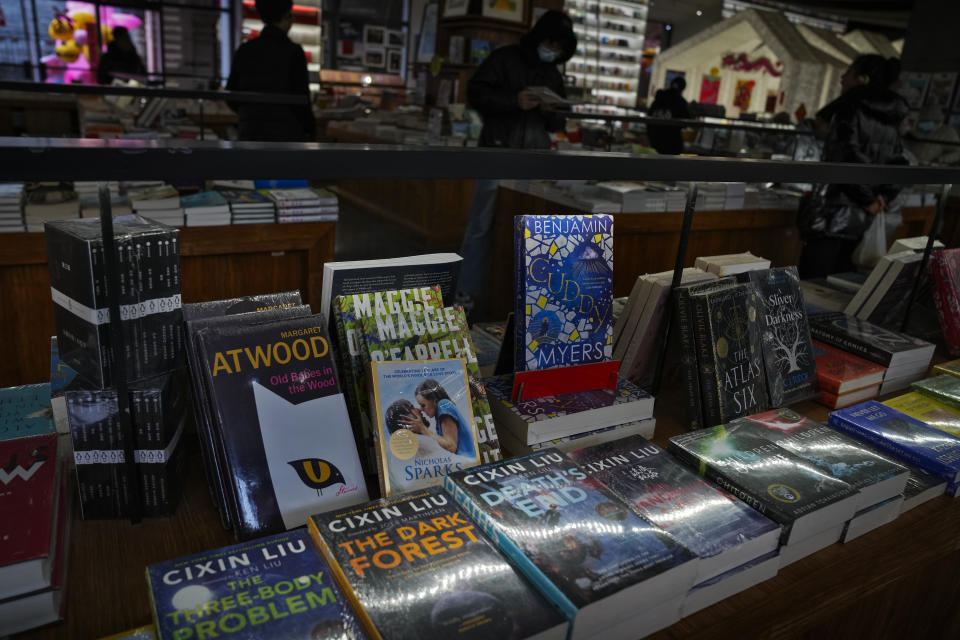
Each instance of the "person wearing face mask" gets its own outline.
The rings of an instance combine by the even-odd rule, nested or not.
[[[562,97],[566,96],[563,77],[557,66],[566,62],[576,51],[577,42],[571,19],[560,11],[551,10],[544,13],[532,29],[515,44],[495,49],[478,68],[468,83],[467,96],[469,105],[484,119],[478,146],[523,149],[551,149],[550,132],[563,131],[566,120],[562,114],[544,106],[532,87],[546,87]],[[457,302],[469,312],[486,279],[487,265],[493,235],[492,231],[498,185],[497,181],[478,179],[475,183],[473,199],[460,251],[463,258],[458,286]]]
[[[841,78],[842,95],[820,110],[816,115],[818,129],[827,131],[822,160],[826,162],[847,162],[869,164],[906,164],[900,133],[901,124],[909,110],[906,100],[891,89],[899,75],[899,59],[869,54],[856,57]],[[902,221],[897,197],[902,187],[897,185],[830,184],[815,187],[812,195],[801,208],[797,221],[804,243],[798,267],[801,278],[819,278],[833,273],[856,270],[852,255],[877,214],[884,212],[885,236],[889,239]]]
[[[943,110],[937,104],[928,104],[920,111],[917,122],[908,135],[906,142],[908,149],[920,165],[943,164],[953,164],[960,161],[960,146],[938,144],[938,142],[960,142],[960,137],[954,129],[945,123]]]

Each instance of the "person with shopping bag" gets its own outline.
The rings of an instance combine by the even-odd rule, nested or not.
[[[801,200],[798,224],[804,244],[798,267],[801,278],[820,278],[830,274],[872,267],[886,251],[887,240],[901,223],[898,185],[829,184],[816,186],[810,195]],[[822,160],[826,162],[847,162],[871,164],[906,164],[900,133],[901,124],[909,110],[906,100],[890,88],[899,77],[899,60],[870,54],[858,56],[841,78],[843,94],[817,113],[817,121],[827,132]]]

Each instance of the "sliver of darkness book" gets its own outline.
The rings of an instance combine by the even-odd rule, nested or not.
[[[534,637],[539,640],[566,638],[568,626],[562,615],[539,594],[503,556],[452,497],[438,487],[371,502],[354,508],[327,512],[309,517],[309,530],[340,584],[353,603],[371,638],[417,639],[422,638],[449,638],[509,640]]]
[[[668,450],[683,463],[769,518],[783,525],[782,544],[789,544],[804,539],[840,524],[852,517],[859,501],[859,494],[853,487],[825,473],[808,461],[764,438],[721,425],[676,436],[670,439]]]
[[[777,549],[781,527],[738,500],[714,487],[686,468],[664,450],[640,436],[632,436],[572,452],[568,454],[588,474],[597,478],[645,517],[673,535],[683,544],[701,558],[697,584]]]
[[[242,640],[267,637],[279,639],[366,638],[360,622],[334,578],[334,571],[330,570],[304,528],[204,552],[148,566],[146,572],[157,638],[161,640],[175,640],[204,637],[227,637]]]
[[[643,614],[677,598],[675,615],[679,618],[679,607],[697,574],[698,558],[672,536],[639,516],[599,480],[589,477],[571,458],[553,448],[448,475],[443,485],[506,555],[573,623],[572,640],[595,636],[635,619],[638,626],[643,624]]]
[[[238,499],[237,535],[246,538],[304,525],[309,514],[328,507],[341,507],[368,501],[368,495],[342,392],[338,386],[326,328],[318,315],[262,323],[201,329],[197,336],[216,426],[222,437],[229,479]]]
[[[499,441],[484,386],[481,380],[478,361],[463,309],[459,307],[447,307],[441,309],[415,308],[403,313],[391,313],[365,317],[362,321],[363,334],[360,339],[371,362],[386,361],[435,360],[445,358],[464,358],[470,381],[470,393],[475,429],[480,447],[481,462],[486,463],[502,459]]]
[[[613,248],[613,217],[608,214],[559,216],[517,216],[514,223],[515,269],[515,365],[517,371],[541,369],[609,360],[612,354],[613,321],[612,306]]]
[[[772,406],[790,405],[813,396],[817,389],[816,363],[814,358],[808,322],[796,267],[795,266],[748,272],[749,279],[758,292],[761,310],[759,324],[764,350],[768,386]]]
[[[863,509],[903,493],[909,473],[907,469],[865,447],[857,440],[837,431],[831,427],[806,418],[787,408],[783,408],[735,420],[727,429],[747,430],[760,437],[770,440],[814,464],[817,468],[854,487],[861,493],[858,509]]]

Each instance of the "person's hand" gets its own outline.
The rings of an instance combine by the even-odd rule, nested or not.
[[[428,431],[422,417],[419,413],[412,411],[403,416],[402,421],[409,426],[410,430],[421,435],[426,435]]]
[[[517,96],[517,103],[521,110],[527,111],[538,107],[541,103],[540,98],[533,92],[527,89],[524,89],[519,92]]]
[[[886,202],[882,195],[878,195],[873,203],[872,203],[866,208],[867,212],[872,215],[876,215],[884,211],[886,207]]]

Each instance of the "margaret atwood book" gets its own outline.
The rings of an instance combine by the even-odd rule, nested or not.
[[[370,637],[409,640],[424,638],[448,638],[510,640],[533,638],[540,640],[566,638],[568,625],[562,615],[509,563],[451,496],[438,487],[371,502],[349,509],[331,511],[310,517],[309,529],[344,592],[348,595]]]
[[[366,502],[368,496],[344,400],[337,381],[325,325],[317,315],[268,322],[201,328],[197,335],[216,428],[220,434],[232,489],[238,497],[236,531],[243,538],[304,525],[309,514],[322,509]]]
[[[147,566],[146,572],[157,638],[161,640],[197,639],[203,637],[226,637],[243,640],[268,637],[274,639],[362,639],[366,636],[355,614],[306,530],[291,531]]]
[[[698,561],[695,555],[669,534],[639,516],[599,480],[590,477],[571,459],[554,448],[448,475],[443,485],[503,552],[572,623],[571,640],[600,635],[607,638],[637,638],[653,630],[647,625],[671,624],[670,616],[652,622],[650,617],[662,615],[661,607],[671,609],[673,621],[679,618],[679,608],[696,575]]]

